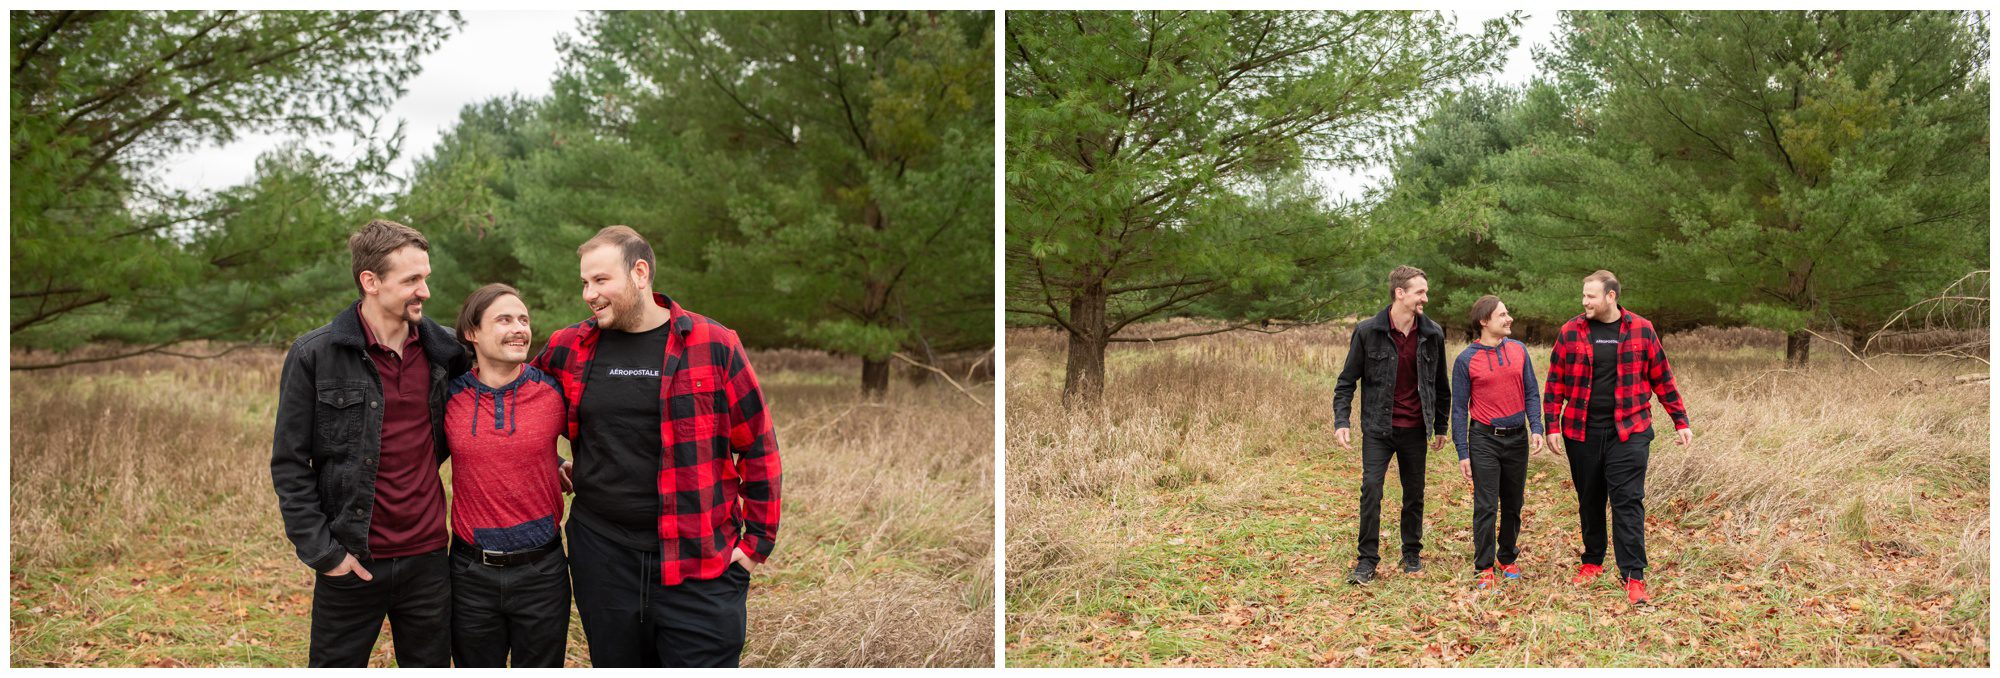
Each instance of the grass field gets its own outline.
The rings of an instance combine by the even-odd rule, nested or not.
[[[1053,331],[1008,331],[1007,664],[1015,666],[1988,666],[1990,661],[1988,384],[1953,380],[1987,366],[1880,358],[1869,368],[1824,347],[1808,370],[1782,369],[1782,342],[1721,341],[1738,333],[1706,331],[1664,339],[1697,433],[1691,450],[1661,434],[1653,446],[1647,494],[1650,606],[1628,606],[1612,575],[1583,590],[1567,583],[1581,545],[1567,463],[1543,453],[1531,459],[1521,538],[1523,579],[1486,594],[1473,589],[1470,488],[1448,447],[1429,456],[1424,572],[1406,576],[1393,566],[1400,492],[1392,470],[1385,486],[1382,577],[1364,588],[1342,583],[1354,560],[1360,454],[1335,445],[1330,400],[1346,348],[1346,330],[1322,327],[1271,335],[1238,333],[1112,350],[1104,402],[1096,410],[1068,413],[1060,405],[1064,343]],[[1548,346],[1530,346],[1538,369],[1545,374]]]
[[[306,662],[312,576],[284,537],[269,474],[271,434],[281,352],[259,351],[208,361],[158,356],[11,375],[11,633],[13,666],[301,666]],[[857,364],[816,354],[778,351],[753,353],[776,422],[784,461],[784,516],[776,552],[753,578],[746,666],[991,666],[993,660],[992,411],[945,385],[913,387],[898,379],[886,400],[873,404],[859,397]],[[573,615],[567,664],[589,665],[580,624]],[[377,644],[372,666],[392,664],[388,633]],[[993,389],[984,384],[972,391],[989,404]]]

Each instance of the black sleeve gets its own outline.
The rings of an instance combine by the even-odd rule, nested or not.
[[[318,488],[318,471],[311,460],[311,448],[315,427],[315,381],[307,350],[296,343],[286,356],[280,382],[271,465],[271,472],[285,530],[300,560],[320,572],[333,570],[348,553],[333,537],[322,509]]]
[[[1366,351],[1362,345],[1361,324],[1357,324],[1350,336],[1349,349],[1344,361],[1343,367],[1338,379],[1333,401],[1334,414],[1336,429],[1349,427],[1352,399],[1358,382],[1362,375]]]
[[[1450,420],[1452,405],[1450,382],[1444,360],[1444,337],[1440,335],[1439,340],[1433,350],[1435,368],[1431,377],[1434,381],[1433,406],[1433,435],[1446,435],[1450,430]]]

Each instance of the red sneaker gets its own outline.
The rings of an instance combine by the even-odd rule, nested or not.
[[[1646,590],[1644,581],[1636,579],[1625,579],[1624,588],[1627,594],[1629,603],[1633,605],[1648,604],[1650,601],[1650,597]]]
[[[1478,577],[1476,589],[1480,590],[1489,590],[1495,587],[1495,577],[1493,569],[1489,568],[1481,571]]]
[[[1498,572],[1508,579],[1519,579],[1521,576],[1521,572],[1515,564],[1510,564],[1498,565]]]
[[[1588,583],[1604,572],[1602,566],[1595,564],[1584,564],[1579,567],[1577,574],[1572,579],[1572,583],[1576,585],[1583,585]]]

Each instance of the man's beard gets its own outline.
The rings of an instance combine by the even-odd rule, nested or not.
[[[643,307],[641,302],[643,295],[635,292],[627,299],[618,299],[614,298],[610,306],[613,313],[613,321],[606,329],[629,332],[635,330],[643,324]]]

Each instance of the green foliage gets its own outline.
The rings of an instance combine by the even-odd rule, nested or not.
[[[373,117],[398,95],[420,56],[435,48],[458,22],[456,15],[433,12],[12,11],[12,38],[11,327],[16,345],[60,349],[90,341],[112,340],[156,346],[203,338],[272,340],[304,326],[325,305],[288,296],[336,288],[309,274],[339,251],[346,231],[375,211],[366,189],[381,180],[397,136],[388,135],[353,162],[339,163],[290,146],[262,156],[251,184],[215,194],[191,194],[162,187],[155,180],[156,162],[170,154],[256,132],[375,134]]]
[[[1449,238],[1436,250],[1469,289],[1450,298],[1459,304],[1487,290],[1518,299],[1515,315],[1573,316],[1578,279],[1599,267],[1618,272],[1630,298],[1664,329],[1695,324],[1747,324],[1802,334],[1804,329],[1872,333],[1896,310],[1934,294],[1967,271],[1987,268],[1989,90],[1984,17],[1976,12],[1567,12],[1556,46],[1541,57],[1544,79],[1488,108],[1431,119],[1397,171],[1395,197],[1383,202],[1380,218],[1409,218],[1467,204],[1492,221],[1490,245]],[[1417,161],[1427,154],[1450,161]]]
[[[436,269],[459,280],[435,292],[448,303],[484,282],[504,281],[521,288],[545,333],[579,318],[576,247],[605,225],[627,224],[646,236],[657,254],[655,289],[738,330],[754,346],[812,346],[880,363],[899,350],[920,354],[990,346],[992,339],[992,15],[976,12],[607,12],[588,15],[579,38],[563,42],[564,64],[545,100],[500,99],[467,108],[456,128],[419,167],[398,212],[432,227],[445,260]]]
[[[458,20],[455,14],[363,12],[16,12],[15,17],[13,330],[23,345],[61,349],[96,340],[153,345],[198,338],[278,342],[322,321],[352,298],[343,238],[368,218],[388,217],[423,230],[432,241],[434,315],[447,318],[470,290],[496,280],[521,287],[546,332],[580,317],[575,248],[603,225],[628,224],[650,237],[659,258],[656,288],[738,329],[753,345],[809,345],[881,361],[897,351],[940,352],[990,346],[992,334],[992,18],[985,12],[597,13],[563,46],[565,63],[546,99],[506,97],[471,105],[401,187],[385,172],[398,136],[376,134],[371,123]],[[341,163],[291,145],[265,155],[251,184],[208,195],[177,194],[145,179],[153,161],[170,153],[277,129],[303,133],[352,132],[374,141],[358,161]]]
[[[1061,323],[1077,335],[1110,337],[1130,322],[1182,311],[1197,303],[1242,319],[1309,317],[1329,304],[1343,285],[1328,284],[1321,275],[1339,273],[1333,257],[1367,251],[1367,234],[1298,177],[1312,165],[1360,162],[1398,129],[1406,112],[1493,65],[1511,41],[1504,21],[1493,22],[1477,35],[1454,33],[1450,19],[1435,14],[1403,12],[1022,12],[1009,14],[1008,267],[1010,313]],[[1108,310],[1100,327],[1072,327],[1072,305],[1105,298]],[[1211,295],[1235,298],[1224,305]]]
[[[1335,208],[1303,174],[1313,168],[1358,163],[1380,153],[1418,108],[1494,66],[1509,45],[1511,18],[1490,22],[1477,34],[1458,33],[1449,17],[1421,12],[1292,12],[1042,11],[1009,13],[1008,32],[1007,250],[1008,312],[1019,321],[1055,322],[1095,355],[1132,322],[1181,313],[1211,314],[1250,323],[1271,319],[1318,319],[1330,309],[1352,310],[1369,304],[1348,293],[1382,274],[1361,267],[1401,235],[1368,229],[1343,209]],[[1102,379],[1094,356],[1084,359],[1084,382]]]

